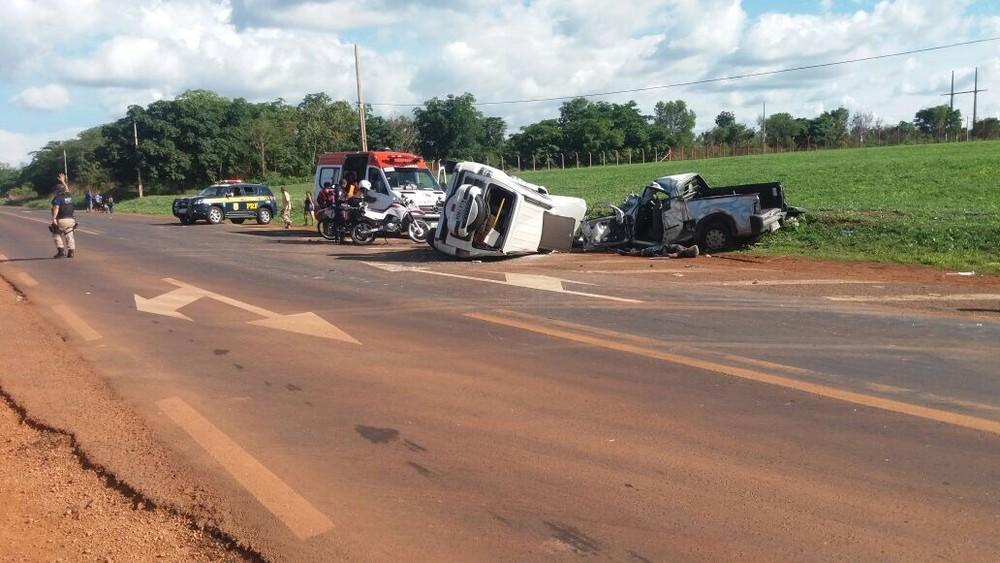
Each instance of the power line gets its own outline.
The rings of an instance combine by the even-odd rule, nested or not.
[[[628,93],[635,93],[647,91],[713,83],[774,75],[857,63],[930,52],[992,42],[1000,41],[1000,36],[910,50],[858,58],[772,70],[687,81],[660,85],[592,93],[536,98],[532,98],[498,101],[476,102],[475,106],[509,105],[567,100],[577,98],[586,98]],[[424,104],[402,103],[378,103],[370,102],[371,106],[394,107],[419,107]]]

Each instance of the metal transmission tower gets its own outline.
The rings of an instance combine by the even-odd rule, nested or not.
[[[952,71],[951,92],[941,95],[950,97],[950,106],[953,111],[954,107],[954,99],[955,95],[973,94],[973,110],[972,123],[971,127],[974,128],[977,120],[978,100],[978,94],[982,92],[987,92],[988,90],[978,88],[978,67],[975,68],[974,86],[972,90],[956,92],[954,84],[954,71]]]

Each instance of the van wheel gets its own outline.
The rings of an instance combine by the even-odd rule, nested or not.
[[[701,250],[709,253],[722,251],[732,247],[734,242],[734,237],[728,224],[722,221],[714,221],[703,228],[698,239],[698,244]]]
[[[270,223],[272,218],[272,214],[269,208],[263,207],[258,210],[256,218],[257,223],[261,225],[265,225]]]
[[[214,225],[218,224],[222,222],[224,218],[224,214],[221,208],[214,206],[209,208],[207,216],[207,222]]]
[[[245,218],[234,218],[236,219],[231,219],[231,222],[235,224],[243,224],[245,220]]]

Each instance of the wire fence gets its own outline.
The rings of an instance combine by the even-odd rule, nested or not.
[[[765,146],[752,141],[744,144],[719,144],[657,149],[628,149],[605,151],[554,153],[525,156],[518,155],[508,156],[484,155],[469,160],[515,172],[612,166],[637,165],[661,162],[688,161],[718,158],[745,157],[762,155],[873,148],[896,146],[967,143],[980,141],[959,136],[942,139],[920,137],[901,142],[890,139],[878,137],[867,143],[860,142],[838,147],[828,147],[816,144],[777,146]],[[428,160],[431,170],[440,176],[445,160]]]

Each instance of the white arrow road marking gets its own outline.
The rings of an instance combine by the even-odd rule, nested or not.
[[[570,283],[582,285],[596,285],[589,283],[563,279],[549,276],[534,274],[506,273],[504,281],[429,270],[423,267],[407,266],[374,262],[365,262],[369,265],[390,272],[415,272],[432,275],[503,285],[539,290],[626,303],[643,303],[639,300],[568,290],[563,287],[563,283]]]
[[[202,298],[209,298],[265,318],[248,322],[248,324],[269,328],[358,344],[362,344],[342,330],[312,312],[284,315],[170,278],[163,278],[167,282],[179,288],[156,297],[147,299],[134,294],[137,311],[157,314],[188,321],[193,320],[177,310],[188,305]]]
[[[249,324],[307,335],[309,335],[357,344],[361,343],[337,327],[311,312],[283,316],[281,315],[254,321],[250,321]]]
[[[194,302],[205,295],[201,292],[188,287],[183,287],[150,299],[145,299],[138,295],[134,295],[137,310],[139,311],[167,316],[184,320],[191,321],[193,320],[176,310]]]

